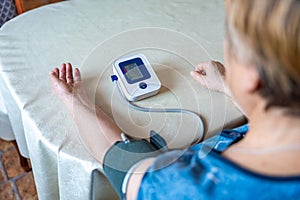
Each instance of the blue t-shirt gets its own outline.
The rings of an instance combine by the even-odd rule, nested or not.
[[[222,157],[220,153],[234,143],[243,138],[248,129],[248,125],[246,125],[230,131],[222,131],[222,133],[198,145],[192,147],[187,150],[173,151],[169,152],[158,157],[154,164],[148,170],[143,179],[138,195],[138,199],[149,199],[153,200],[160,199],[174,200],[181,199],[211,199],[215,200],[220,199],[252,199],[278,199],[289,200],[300,199],[300,176],[284,177],[276,177],[259,174],[248,170],[237,165],[226,158]]]

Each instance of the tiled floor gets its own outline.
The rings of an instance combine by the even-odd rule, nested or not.
[[[0,139],[0,200],[34,200],[38,199],[34,181],[32,171],[27,172],[20,166],[19,156],[15,147],[12,142],[8,142]]]

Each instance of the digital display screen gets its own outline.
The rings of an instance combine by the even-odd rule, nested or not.
[[[145,80],[150,78],[151,76],[146,67],[144,63],[141,58],[137,57],[129,60],[124,61],[119,63],[119,66],[123,74],[126,79],[127,83],[132,84]]]
[[[129,80],[133,81],[143,78],[143,75],[140,69],[139,70],[139,66],[135,63],[131,63],[133,64],[129,64],[125,66],[124,65],[124,70],[125,74]]]

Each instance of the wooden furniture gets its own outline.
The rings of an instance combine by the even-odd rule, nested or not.
[[[64,1],[62,0],[15,0],[16,8],[17,8],[17,12],[18,14],[22,14],[22,13],[27,11],[47,4],[59,2]]]

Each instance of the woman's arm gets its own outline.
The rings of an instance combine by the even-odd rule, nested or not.
[[[72,65],[69,63],[61,65],[60,69],[56,68],[50,72],[50,79],[52,92],[62,100],[66,106],[68,110],[73,117],[77,126],[80,136],[84,144],[92,155],[94,157],[101,163],[102,163],[104,155],[111,146],[111,145],[120,140],[121,129],[115,124],[113,120],[106,115],[100,108],[90,102],[82,86],[80,73],[79,69],[74,69],[74,76],[73,73]]]
[[[79,69],[75,69],[73,74],[72,64],[68,63],[66,64],[62,64],[60,68],[56,68],[50,72],[50,79],[52,92],[61,99],[74,119],[79,131],[81,139],[89,152],[101,164],[103,164],[104,157],[107,152],[116,141],[121,141],[120,135],[122,131],[115,123],[112,119],[107,116],[99,107],[91,103],[86,94],[81,82],[81,78]],[[148,159],[142,160],[132,174],[128,182],[127,192],[129,199],[135,199],[137,195],[141,181],[145,172],[155,159],[153,157]]]

